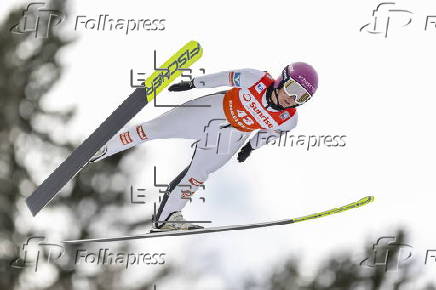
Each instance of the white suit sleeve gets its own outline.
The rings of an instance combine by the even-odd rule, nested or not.
[[[238,87],[243,88],[247,88],[251,86],[262,78],[266,73],[266,72],[261,71],[253,69],[243,69],[239,70],[225,71],[217,73],[211,74],[193,78],[194,84],[196,88],[213,88],[223,86]]]
[[[250,144],[253,149],[257,149],[264,145],[269,143],[278,138],[282,135],[284,138],[285,134],[283,133],[291,130],[296,127],[298,120],[298,116],[296,111],[295,114],[292,118],[283,123],[275,129],[262,129],[257,132],[256,133],[250,140]]]

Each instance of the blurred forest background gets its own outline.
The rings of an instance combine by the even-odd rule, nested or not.
[[[42,104],[42,100],[62,76],[62,61],[58,54],[73,41],[62,36],[58,29],[51,29],[47,38],[35,38],[34,34],[15,34],[10,32],[11,26],[20,22],[25,5],[10,12],[0,23],[0,207],[0,289],[124,289],[133,288],[122,284],[123,268],[100,267],[98,271],[87,272],[77,266],[73,269],[62,264],[53,264],[50,269],[44,269],[52,278],[43,286],[29,282],[37,276],[33,269],[10,267],[11,262],[19,255],[19,246],[28,237],[38,235],[49,235],[49,230],[36,230],[29,226],[21,225],[21,219],[25,214],[24,198],[34,190],[39,182],[36,176],[48,176],[51,169],[57,166],[78,144],[69,144],[53,137],[53,129],[70,121],[74,115],[74,108],[64,111],[47,111]],[[301,271],[298,258],[284,257],[282,263],[271,267],[271,272],[262,277],[241,278],[244,289],[265,289],[282,290],[305,289],[418,289],[411,286],[419,276],[411,271],[412,263],[403,265],[394,277],[382,267],[369,268],[360,266],[352,253],[344,253],[338,256],[325,257],[323,263],[319,265],[315,277],[308,281]],[[71,233],[68,238],[77,239],[93,237],[93,224],[104,222],[108,216],[120,211],[125,207],[123,188],[127,187],[128,175],[120,169],[119,164],[124,155],[116,155],[111,158],[85,169],[68,185],[47,210],[57,219],[60,210]],[[161,270],[136,285],[134,289],[151,289],[162,281],[183,275],[185,280],[191,276],[195,280],[195,273],[166,264]],[[126,234],[133,229],[146,226],[150,221],[125,221],[118,219],[116,224],[106,224],[107,231],[117,231]],[[53,1],[46,6],[69,15],[64,1]],[[399,244],[406,239],[406,234],[399,229],[397,235]],[[120,250],[128,250],[128,243],[121,243]],[[435,290],[435,286],[430,284],[420,289]],[[119,184],[114,188],[106,186],[114,180]],[[87,281],[78,286],[76,280]],[[365,249],[369,257],[371,249]]]

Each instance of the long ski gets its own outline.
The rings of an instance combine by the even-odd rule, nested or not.
[[[202,56],[202,48],[198,42],[190,41],[178,51],[161,66],[154,71],[144,82],[146,88],[137,88],[87,139],[70,154],[67,158],[30,196],[26,198],[26,204],[34,216],[49,203],[68,181],[83,168],[95,152],[99,149],[111,138],[150,101],[173,81],[182,74],[182,71],[187,69]]]
[[[374,200],[374,196],[367,196],[357,201],[338,208],[335,208],[318,213],[312,214],[297,218],[258,223],[243,225],[236,225],[213,227],[195,230],[181,230],[175,231],[157,232],[140,235],[115,237],[109,238],[103,238],[87,239],[63,241],[63,243],[70,244],[97,242],[109,242],[142,239],[172,236],[177,236],[190,235],[237,230],[242,230],[266,227],[278,225],[285,225],[319,218],[334,214],[343,212],[347,210],[360,207],[366,205]]]

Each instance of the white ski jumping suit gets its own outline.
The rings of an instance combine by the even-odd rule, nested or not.
[[[254,129],[259,131],[250,139],[251,148],[256,149],[278,137],[282,131],[288,131],[294,128],[297,122],[297,113],[295,108],[289,108],[282,110],[276,110],[267,105],[266,90],[274,81],[267,72],[251,69],[242,69],[211,74],[194,78],[194,84],[196,88],[213,88],[223,86],[231,86],[230,90],[207,95],[187,102],[180,107],[176,107],[152,120],[130,128],[124,129],[107,142],[107,157],[149,140],[175,138],[191,139],[198,140],[191,163],[170,185],[169,189],[162,202],[156,218],[160,221],[164,221],[170,213],[181,210],[196,190],[204,184],[209,175],[224,165],[243,145]],[[210,105],[207,107],[188,107],[193,105]]]

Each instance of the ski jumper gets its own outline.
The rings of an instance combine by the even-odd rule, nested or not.
[[[189,106],[208,105],[208,107],[176,107],[152,120],[123,130],[106,143],[108,156],[127,149],[149,140],[159,139],[178,138],[198,140],[190,165],[177,176],[170,184],[163,198],[156,217],[157,221],[164,221],[173,212],[182,210],[189,199],[199,187],[203,186],[209,175],[227,163],[251,135],[253,131],[257,131],[249,141],[254,150],[279,137],[281,132],[293,129],[297,122],[297,115],[295,107],[282,110],[272,109],[268,104],[266,97],[266,90],[274,81],[267,72],[250,69],[242,69],[211,74],[194,78],[194,84],[196,88],[213,88],[223,86],[233,87],[229,90],[208,95],[186,102],[182,105]]]

